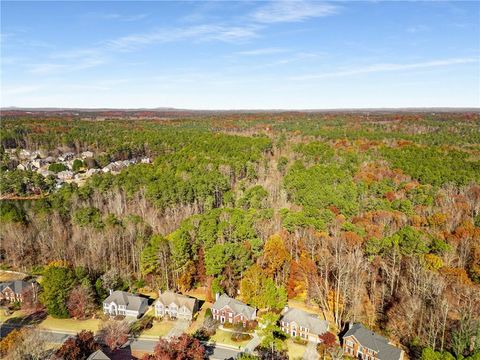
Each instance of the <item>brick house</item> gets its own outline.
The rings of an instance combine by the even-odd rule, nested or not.
[[[389,340],[364,327],[362,324],[350,324],[349,328],[343,337],[343,342],[342,346],[345,354],[363,360],[402,360],[404,351],[392,345]]]
[[[255,321],[256,317],[256,309],[252,307],[247,305],[240,301],[230,297],[224,293],[219,297],[217,293],[216,299],[217,298],[211,309],[212,311],[213,318],[223,324],[224,322],[233,323],[243,323],[243,327],[247,325],[247,323]]]
[[[36,298],[38,294],[38,284],[34,282],[29,282],[21,280],[17,280],[13,281],[5,282],[0,283],[0,301],[15,302],[23,302],[26,296],[30,296]]]
[[[318,343],[320,342],[319,336],[327,332],[329,328],[328,321],[319,319],[317,315],[309,313],[299,309],[286,307],[281,318],[280,323],[282,330],[293,337],[299,337],[306,340]]]

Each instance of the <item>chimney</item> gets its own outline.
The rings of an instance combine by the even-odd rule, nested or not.
[[[109,295],[112,295],[113,291],[112,289],[109,289]]]
[[[353,322],[349,322],[348,325],[348,329],[351,329],[353,327],[354,323]]]
[[[221,295],[217,292],[215,295],[215,300],[218,301],[218,300],[220,296]]]

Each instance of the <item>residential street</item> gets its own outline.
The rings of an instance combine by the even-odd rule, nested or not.
[[[241,352],[239,350],[220,344],[205,344],[210,359],[214,360],[233,359]],[[140,351],[153,352],[154,347],[157,342],[155,339],[138,338],[131,341],[130,346],[132,351]],[[70,336],[74,335],[76,332],[64,332],[45,330],[38,329],[38,331],[48,337],[49,342],[61,344]],[[10,331],[18,326],[6,324],[0,324],[0,339]]]

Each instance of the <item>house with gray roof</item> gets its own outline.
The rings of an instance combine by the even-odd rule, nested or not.
[[[158,318],[159,317],[169,316],[171,318],[188,320],[192,320],[194,315],[198,309],[198,303],[197,299],[170,291],[163,292],[159,292],[159,298],[154,302],[155,314]]]
[[[87,360],[111,360],[111,358],[105,354],[102,350],[97,350],[88,357]]]
[[[357,323],[357,324],[350,325],[348,330],[343,337],[343,348],[345,353],[356,358],[364,360],[403,360],[404,351],[392,345],[389,340],[377,334],[371,330],[365,327],[361,324]]]
[[[145,313],[148,307],[148,299],[122,291],[114,291],[104,300],[103,305],[104,313],[113,316],[121,315],[139,318]]]
[[[226,322],[233,323],[243,323],[244,326],[247,326],[247,322],[256,321],[256,309],[252,307],[247,305],[240,301],[230,297],[224,293],[220,296],[216,295],[216,302],[212,306],[212,314],[214,319],[221,322],[222,324]]]
[[[38,285],[36,282],[19,280],[4,282],[0,283],[0,301],[2,300],[10,302],[23,302],[26,296],[33,297],[35,299],[38,293]]]
[[[305,340],[320,343],[320,336],[328,331],[329,327],[328,321],[320,319],[317,315],[295,308],[290,308],[286,307],[281,318],[280,323],[282,330],[293,337],[299,337]]]

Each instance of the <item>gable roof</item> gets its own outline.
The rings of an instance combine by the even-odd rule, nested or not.
[[[31,288],[32,284],[36,284],[33,282],[29,282],[21,280],[17,280],[13,281],[5,282],[0,283],[0,292],[4,291],[7,287],[11,289],[12,289],[13,292],[17,294],[21,294],[26,290]]]
[[[397,360],[401,358],[402,350],[394,346],[389,344],[389,340],[377,334],[371,330],[366,328],[360,323],[355,324],[345,333],[344,338],[350,336],[354,336],[361,345],[377,352],[378,352],[377,359],[384,360]]]
[[[109,358],[102,350],[97,350],[88,357],[87,360],[110,360],[110,356]]]
[[[254,320],[256,309],[252,307],[247,305],[240,301],[230,297],[226,294],[222,294],[218,299],[212,306],[213,309],[221,310],[223,307],[228,306],[236,313],[234,314],[240,314],[244,315],[247,320]]]
[[[191,297],[169,291],[164,291],[166,292],[161,293],[155,303],[161,303],[166,306],[168,306],[172,303],[174,303],[179,307],[184,306],[192,312],[193,312],[195,307],[196,299]]]
[[[309,332],[318,335],[320,335],[328,331],[329,326],[328,321],[319,319],[317,315],[310,313],[304,311],[296,308],[290,308],[283,314],[282,320],[286,322],[290,322],[295,321],[298,325],[309,329]]]
[[[140,311],[142,306],[148,299],[122,291],[113,291],[104,301],[104,303],[109,303],[114,302],[118,305],[126,306],[126,310]]]

